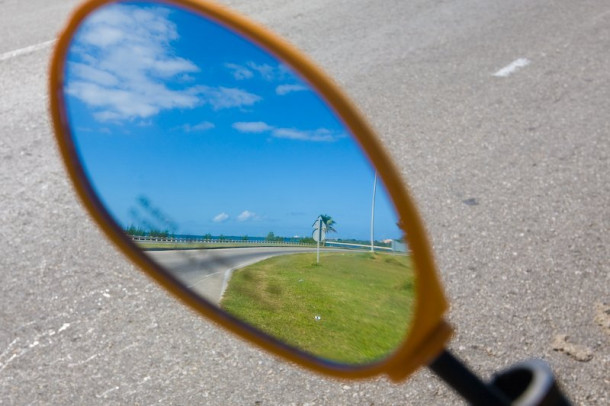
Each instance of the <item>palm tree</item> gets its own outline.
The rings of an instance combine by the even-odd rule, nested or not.
[[[326,228],[326,232],[335,232],[336,234],[336,230],[333,226],[337,223],[332,219],[332,217],[326,214],[322,214],[318,217],[321,217],[323,223],[325,224]]]

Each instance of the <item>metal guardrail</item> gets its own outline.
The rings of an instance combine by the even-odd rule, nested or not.
[[[362,244],[348,243],[332,241],[326,241],[327,247],[330,245],[336,245],[352,247],[356,247],[361,248],[368,249],[372,248],[370,244]],[[374,245],[373,248],[376,250],[382,250],[393,251],[392,247],[387,247]]]
[[[178,238],[162,237],[140,236],[130,236],[132,240],[138,242],[171,243],[191,243],[214,244],[223,245],[221,244],[234,245],[256,245],[267,246],[271,245],[276,246],[298,246],[311,247],[317,245],[314,243],[307,243],[291,241],[248,240],[236,239],[215,239],[193,238]],[[344,246],[349,248],[366,249],[370,249],[370,245],[340,242],[334,241],[326,241],[326,247],[335,246]],[[375,244],[374,249],[376,250],[395,251],[392,247],[376,246]]]
[[[192,238],[178,238],[162,237],[140,236],[130,236],[133,241],[142,242],[174,243],[192,243],[215,244],[236,244],[259,245],[279,245],[302,246],[313,246],[316,244],[288,241],[280,241],[258,240],[224,239],[214,239]]]

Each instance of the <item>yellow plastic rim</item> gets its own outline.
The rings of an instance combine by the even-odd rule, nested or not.
[[[183,8],[216,22],[254,42],[290,66],[317,91],[350,130],[376,169],[384,183],[402,222],[408,225],[407,241],[411,250],[415,270],[417,290],[414,316],[406,339],[395,352],[378,362],[362,365],[345,365],[318,358],[289,346],[241,322],[195,294],[148,257],[127,237],[105,209],[91,186],[83,169],[72,138],[63,96],[65,60],[71,40],[81,23],[90,13],[103,6],[118,2],[111,0],[88,0],[75,11],[59,37],[52,58],[49,77],[50,111],[58,145],[69,175],[83,204],[113,243],[148,275],[192,309],[248,341],[272,353],[316,372],[339,378],[364,378],[385,374],[395,381],[402,380],[418,368],[434,359],[442,350],[452,331],[442,317],[448,306],[437,274],[432,253],[421,220],[398,172],[369,126],[355,107],[330,79],[304,55],[282,39],[263,27],[220,5],[201,0],[150,1]]]

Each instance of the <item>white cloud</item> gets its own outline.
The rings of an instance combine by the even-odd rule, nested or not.
[[[232,125],[232,127],[240,132],[245,133],[260,133],[270,131],[274,129],[273,127],[263,122],[237,122]]]
[[[250,106],[263,99],[259,96],[237,88],[228,88],[222,87],[214,88],[206,86],[198,86],[193,89],[193,92],[204,96],[204,103],[209,103],[214,110],[218,110],[228,108],[247,106]]]
[[[95,109],[94,117],[101,121],[151,117],[164,109],[181,108],[193,108],[199,99],[188,90],[172,90],[167,85],[167,81],[175,76],[200,71],[191,61],[173,55],[170,42],[178,38],[175,24],[167,19],[168,11],[160,8],[146,8],[121,5],[113,5],[99,10],[86,19],[75,39],[70,51],[80,57],[81,62],[72,62],[68,64],[69,79],[66,86],[66,92],[82,101]]]
[[[312,142],[333,142],[346,136],[342,133],[333,132],[327,129],[322,128],[315,130],[302,130],[291,128],[276,128],[264,122],[237,122],[232,125],[233,128],[242,133],[269,133],[272,137]]]
[[[253,78],[254,74],[252,71],[245,67],[240,65],[229,63],[225,64],[225,66],[230,70],[233,76],[236,80],[241,80]]]
[[[319,142],[333,142],[338,138],[336,134],[331,133],[328,129],[321,129],[310,131],[306,131],[294,129],[284,128],[279,128],[272,131],[272,135],[277,138],[283,138],[297,140]]]
[[[75,75],[75,76],[79,77],[85,81],[92,82],[99,85],[104,86],[116,86],[119,82],[118,78],[113,74],[81,63],[75,62],[69,63],[69,68]]]
[[[180,108],[192,108],[198,103],[197,97],[188,93],[170,90],[163,85],[151,83],[142,85],[134,84],[128,88],[111,88],[83,80],[73,80],[68,83],[65,90],[67,94],[77,97],[88,105],[97,109],[95,116],[99,121],[115,120],[134,117],[146,118],[156,114],[163,109]]]
[[[246,210],[237,216],[237,220],[241,222],[249,220],[256,219],[257,217],[258,216],[254,213],[247,210]]]
[[[99,121],[101,122],[110,121],[116,121],[120,120],[123,116],[117,113],[109,111],[103,111],[98,113],[94,113],[94,118]]]
[[[213,123],[206,121],[205,121],[195,125],[186,124],[182,127],[185,132],[201,132],[209,130],[216,127]]]
[[[180,108],[190,109],[202,104],[208,104],[215,110],[245,106],[249,106],[262,99],[258,96],[240,89],[203,86],[184,87],[186,77],[201,70],[192,61],[176,55],[171,43],[179,38],[176,25],[168,19],[169,10],[159,7],[132,6],[117,4],[100,9],[85,20],[70,49],[70,61],[67,66],[68,78],[65,90],[67,94],[79,99],[93,109],[93,116],[100,121],[118,121],[128,119],[146,119],[164,110]]]
[[[281,96],[294,92],[304,91],[308,90],[308,87],[303,85],[295,84],[289,84],[285,85],[280,85],[276,87],[276,94],[280,95]]]
[[[121,41],[123,37],[123,31],[113,27],[104,26],[100,26],[95,30],[85,31],[83,35],[83,40],[90,44],[102,47],[113,45]],[[91,22],[98,22],[99,18],[94,18],[99,16],[99,14],[92,18]],[[101,23],[105,22],[102,19],[100,22]],[[101,13],[102,17],[105,15]]]
[[[221,223],[224,222],[229,219],[229,215],[226,213],[223,212],[217,215],[213,218],[213,222]]]
[[[243,65],[232,63],[228,63],[224,65],[230,72],[235,79],[238,80],[252,79],[256,77],[259,77],[266,81],[272,82],[273,81],[283,80],[289,76],[293,78],[295,77],[287,66],[280,64],[274,66],[267,64],[258,64],[252,61],[250,61]]]
[[[155,61],[154,67],[150,67],[156,74],[162,77],[170,77],[188,72],[196,72],[200,69],[190,61],[183,58],[176,57],[169,60],[165,60]]]
[[[267,64],[257,64],[253,62],[248,62],[247,66],[258,73],[262,78],[268,81],[275,80],[280,72],[279,69]]]

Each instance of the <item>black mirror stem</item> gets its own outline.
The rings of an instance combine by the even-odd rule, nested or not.
[[[511,403],[507,397],[495,387],[486,384],[477,376],[462,362],[453,355],[449,350],[445,349],[441,353],[434,361],[429,364],[429,368],[471,404],[476,405],[510,405]]]
[[[494,375],[490,384],[486,384],[477,376],[461,361],[452,354],[446,348],[429,366],[432,371],[441,378],[470,403],[474,405],[505,405],[534,406],[568,406],[572,404],[561,391],[548,364],[541,360],[529,360],[512,366]]]

